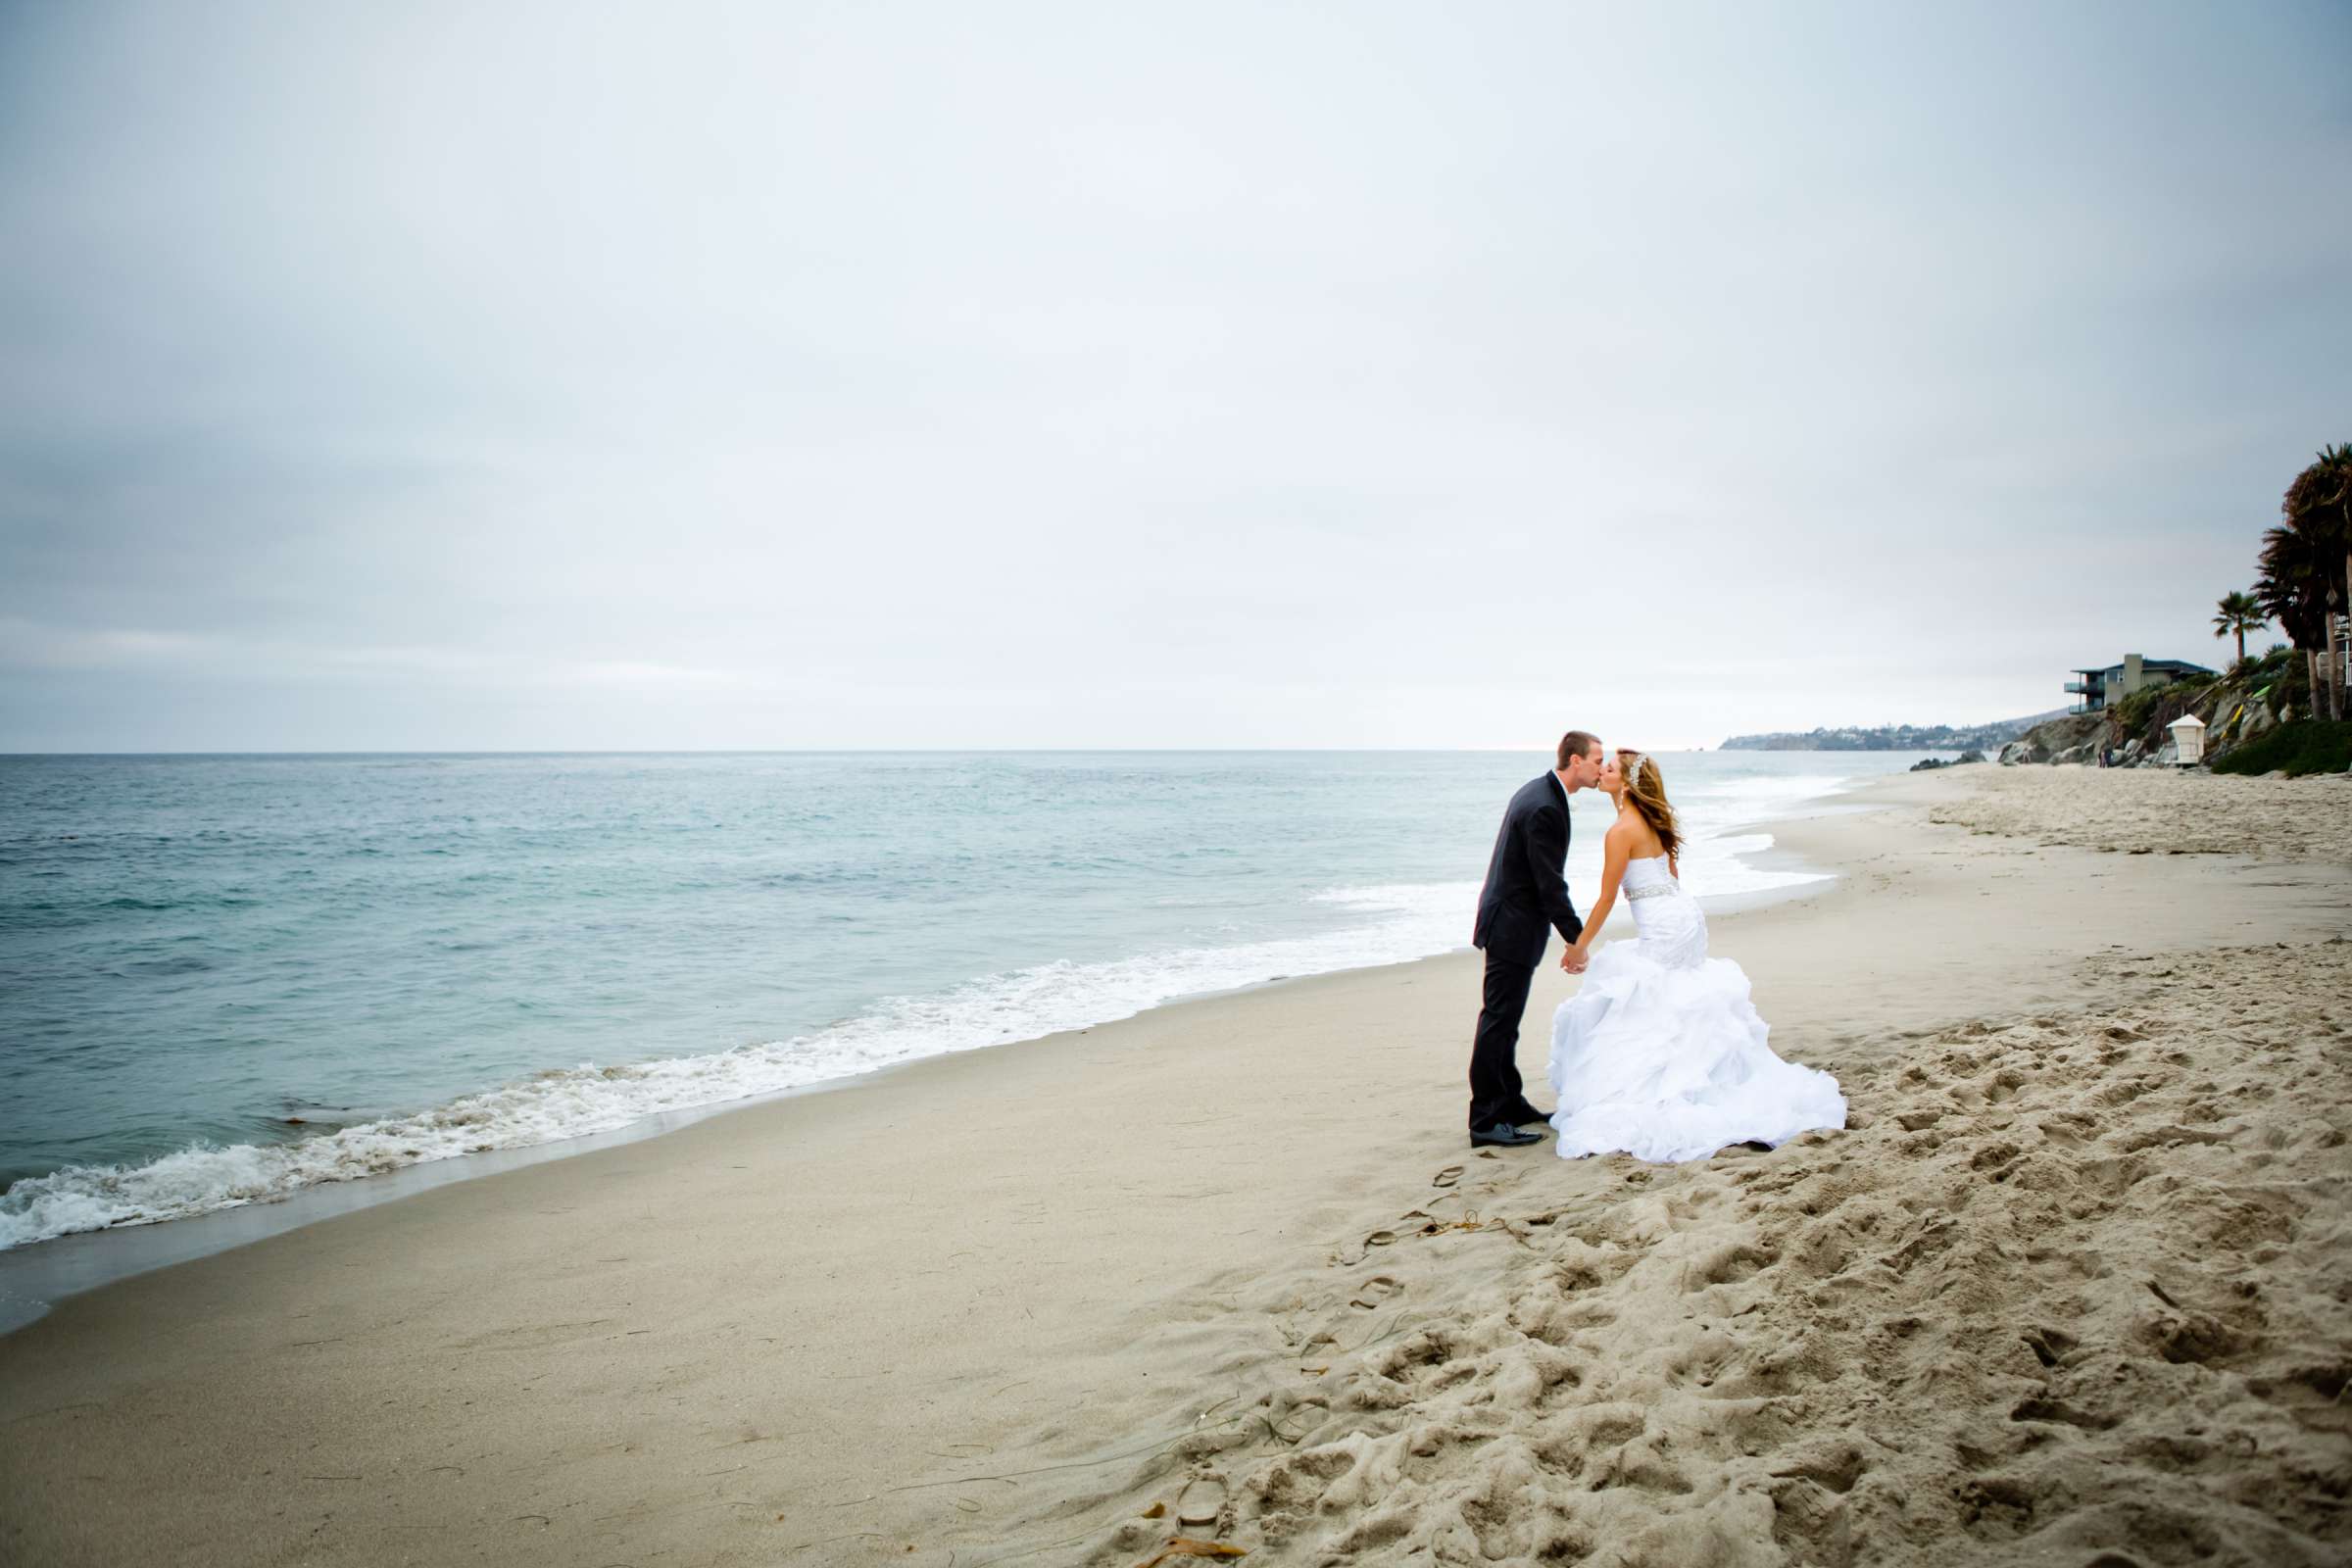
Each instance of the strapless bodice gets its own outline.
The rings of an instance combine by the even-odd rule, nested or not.
[[[1631,909],[1639,938],[1650,956],[1669,967],[1687,967],[1705,961],[1707,935],[1704,918],[1694,898],[1688,894],[1670,870],[1667,858],[1661,856],[1629,860],[1620,881],[1621,893]]]
[[[1667,858],[1663,856],[1629,859],[1620,883],[1626,898],[1631,902],[1677,894],[1681,891],[1680,884],[1670,870]]]

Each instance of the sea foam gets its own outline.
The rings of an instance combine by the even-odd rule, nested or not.
[[[426,1109],[340,1127],[284,1144],[194,1145],[137,1165],[74,1165],[16,1182],[0,1199],[0,1249],[108,1227],[147,1224],[284,1198],[303,1189],[472,1153],[526,1148],[625,1128],[655,1114],[718,1106],[857,1076],[924,1057],[994,1046],[1121,1019],[1172,1001],[1279,979],[1404,961],[1459,949],[1469,942],[1479,883],[1462,881],[1334,887],[1308,897],[1326,929],[1257,941],[1193,946],[1102,962],[1051,962],[991,974],[931,995],[896,997],[831,1026],[786,1039],[706,1054],[613,1064],[589,1063],[532,1074]],[[1840,785],[1834,775],[1711,780],[1677,797],[1694,831],[1684,857],[1685,879],[1702,899],[1751,894],[1820,880],[1814,873],[1757,867],[1746,858],[1771,846],[1768,832],[1710,837],[1708,824],[1751,823]],[[1596,895],[1601,838],[1594,800],[1581,808],[1568,872],[1580,906]]]
[[[1356,918],[1341,929],[1236,945],[1196,947],[1099,963],[1052,962],[974,980],[935,996],[891,998],[865,1013],[814,1033],[714,1053],[614,1065],[587,1063],[529,1076],[416,1113],[356,1124],[283,1145],[196,1145],[137,1166],[72,1166],[15,1183],[0,1199],[0,1249],[102,1227],[145,1224],[277,1199],[317,1184],[350,1180],[468,1153],[530,1147],[622,1128],[661,1112],[713,1106],[854,1077],[919,1058],[1000,1045],[1124,1018],[1175,1000],[1290,977],[1378,965],[1440,954],[1467,944],[1477,883],[1333,889],[1313,901],[1350,911]]]

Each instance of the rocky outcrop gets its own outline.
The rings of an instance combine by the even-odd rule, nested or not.
[[[2100,712],[2069,714],[2043,722],[2001,748],[1998,760],[2003,766],[2084,760],[2081,754],[2086,746],[2094,752],[2098,741],[2107,733],[2107,714]]]
[[[2291,710],[2290,691],[2296,671],[2291,657],[2277,653],[2241,665],[2225,677],[2183,681],[2144,691],[2096,713],[2071,714],[2043,722],[2000,750],[2001,764],[2075,763],[2136,766],[2171,765],[2177,759],[2170,724],[2190,712],[2206,723],[2205,758],[2208,762],[2281,722]]]
[[[1925,771],[1971,763],[1983,763],[1987,760],[1981,750],[1971,749],[1964,752],[1957,758],[1948,760],[1936,758],[1929,758],[1913,764],[1909,771]]]

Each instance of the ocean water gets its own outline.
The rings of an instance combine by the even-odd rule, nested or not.
[[[91,1229],[178,1218],[428,1160],[612,1131],[657,1112],[717,1104],[1125,1016],[1185,996],[1442,953],[1463,946],[1502,802],[1547,759],[1496,753],[0,757],[0,1248]],[[1726,754],[1659,758],[1692,837],[1684,876],[1704,899],[1757,893],[1809,879],[1754,863],[1771,835],[1753,824],[1856,777],[1907,767],[1914,754]],[[1570,877],[1581,906],[1593,899],[1607,802],[1579,795]]]

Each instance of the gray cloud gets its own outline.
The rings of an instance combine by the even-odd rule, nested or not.
[[[272,6],[10,8],[0,30],[0,748],[1525,744],[1577,719],[1663,744],[1816,721],[1989,717],[2054,706],[2067,665],[2133,650],[2199,658],[2212,599],[2250,578],[2251,543],[2311,448],[2343,438],[2352,317],[2340,303],[2352,114],[2337,78],[2352,33],[2342,9],[1684,8],[1340,8]]]

